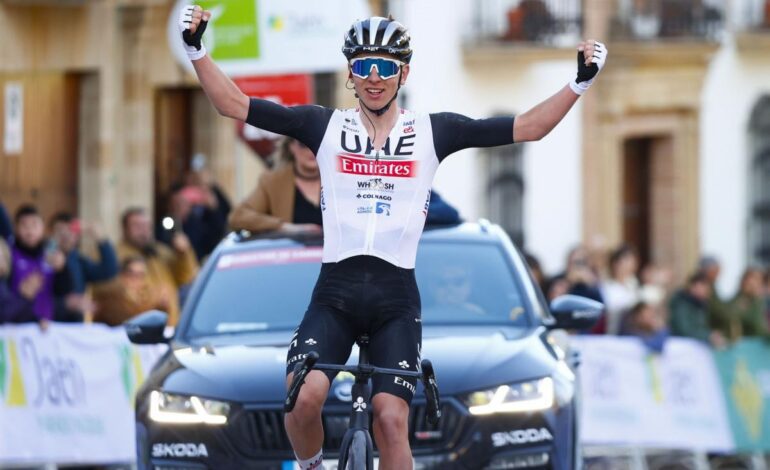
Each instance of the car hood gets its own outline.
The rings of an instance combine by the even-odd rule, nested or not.
[[[425,326],[423,330],[423,356],[433,362],[442,395],[456,394],[549,375],[556,366],[556,361],[544,346],[539,336],[542,330],[499,327],[454,326],[448,327]],[[257,344],[208,344],[203,347],[178,347],[167,358],[168,363],[159,369],[166,377],[157,377],[165,391],[222,399],[230,401],[254,403],[281,402],[285,396],[285,365],[287,346],[257,342]],[[332,400],[339,400],[339,394],[335,393],[337,386],[348,379],[338,377],[329,393]],[[357,351],[355,347],[349,363],[357,361]]]

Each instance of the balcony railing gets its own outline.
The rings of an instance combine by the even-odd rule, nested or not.
[[[616,14],[611,25],[611,32],[613,39],[646,41],[653,40],[688,40],[697,39],[713,41],[717,41],[724,28],[724,19],[725,15],[723,1],[717,0],[617,0],[616,7]]]
[[[475,0],[474,7],[475,14],[467,39],[473,43],[513,43],[559,47],[573,46],[580,38],[582,23],[582,15],[581,0]]]

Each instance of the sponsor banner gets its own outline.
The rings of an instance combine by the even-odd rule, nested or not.
[[[737,450],[751,452],[759,451],[770,452],[770,342],[760,339],[746,339],[728,348],[714,353],[721,380]]]
[[[582,403],[580,424],[583,443],[591,445],[610,445],[664,448],[690,448],[714,451],[727,451],[734,447],[725,403],[711,350],[699,342],[681,338],[672,338],[667,341],[663,355],[652,354],[639,341],[609,336],[576,336],[572,344],[580,351],[582,359],[580,364]]]
[[[202,40],[208,52],[227,75],[234,76],[265,74],[329,72],[345,68],[345,59],[340,51],[344,36],[354,20],[371,16],[368,3],[364,0],[327,0],[320,2],[313,0],[200,0],[195,2],[213,14]],[[177,23],[180,9],[191,2],[187,0],[177,0],[170,13],[167,26],[169,44],[176,59],[192,73],[192,66],[184,50]]]
[[[61,463],[93,463],[130,462],[135,459],[134,418],[134,395],[150,370],[167,346],[135,346],[129,343],[123,328],[110,328],[103,325],[77,325],[53,324],[43,333],[37,325],[0,326],[0,421],[3,427],[3,437],[0,441],[0,464],[54,462]]]

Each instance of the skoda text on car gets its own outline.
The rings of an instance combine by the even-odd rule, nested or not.
[[[409,438],[417,469],[579,468],[576,357],[553,330],[557,328],[578,329],[589,327],[601,314],[601,304],[574,296],[559,297],[548,308],[517,250],[500,227],[484,222],[426,230],[421,239],[415,269],[422,300],[423,356],[433,360],[442,400],[442,420],[435,426],[425,424],[425,401],[418,389],[410,410]],[[155,311],[136,318],[126,326],[133,341],[147,343],[169,341],[170,347],[140,389],[136,399],[136,433],[140,469],[294,469],[292,449],[283,428],[286,355],[293,332],[302,318],[321,266],[321,240],[314,237],[277,235],[250,239],[232,234],[212,255],[193,286],[173,339],[164,339],[165,316]],[[325,465],[332,469],[350,416],[352,378],[341,374],[332,382],[323,416]],[[349,363],[357,359],[355,347]]]

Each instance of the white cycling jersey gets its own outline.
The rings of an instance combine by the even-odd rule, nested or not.
[[[335,110],[330,119],[317,153],[322,183],[321,205],[324,231],[323,262],[337,262],[356,255],[373,255],[402,268],[414,268],[418,242],[424,226],[430,197],[430,189],[439,161],[433,143],[430,118],[426,115],[419,115],[403,110],[381,150],[377,153],[370,145],[357,109]]]
[[[464,148],[512,144],[512,117],[475,120],[453,113],[421,115],[403,109],[381,150],[374,150],[358,109],[334,110],[317,106],[300,106],[287,108],[264,100],[252,99],[246,123],[268,130],[296,138],[309,147],[316,155],[320,169],[322,189],[321,202],[324,236],[323,262],[336,262],[358,255],[375,256],[403,268],[414,269],[417,246],[427,218],[432,180],[440,163],[447,155]]]

